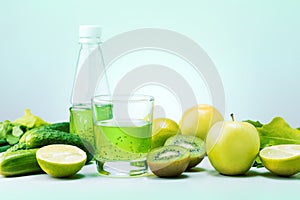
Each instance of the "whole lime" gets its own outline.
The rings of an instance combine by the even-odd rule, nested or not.
[[[165,141],[170,137],[181,133],[179,126],[175,121],[168,118],[157,118],[153,120],[152,125],[152,138],[151,149],[162,146],[164,146]]]

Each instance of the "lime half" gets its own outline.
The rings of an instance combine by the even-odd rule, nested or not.
[[[75,146],[71,145],[59,144],[54,144],[52,145],[48,145],[41,148],[37,151],[36,156],[38,163],[42,169],[44,171],[48,174],[54,177],[68,177],[73,175],[77,173],[84,165],[86,161],[87,157],[85,152],[79,148]]]
[[[299,172],[300,170],[300,145],[292,144],[285,144],[283,145],[276,145],[268,147],[265,148],[261,150],[259,154],[263,164],[268,170],[277,175],[282,176],[291,176]]]

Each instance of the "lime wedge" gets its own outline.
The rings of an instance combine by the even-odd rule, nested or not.
[[[75,146],[71,145],[59,144],[51,144],[53,145],[48,145],[41,148],[37,151],[36,156],[38,163],[42,169],[44,171],[51,176],[60,178],[63,177],[68,177],[73,175],[77,173],[84,165],[86,161],[87,157],[85,152],[79,148]]]
[[[268,170],[277,175],[282,176],[291,176],[299,172],[300,170],[300,145],[292,144],[285,144],[283,145],[276,145],[268,147],[265,148],[261,150],[259,154],[263,164]]]

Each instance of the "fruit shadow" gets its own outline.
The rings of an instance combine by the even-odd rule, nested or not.
[[[270,172],[263,172],[265,173],[260,173],[260,176],[262,176],[266,178],[277,180],[300,180],[300,173],[298,173],[292,176],[281,176],[274,174]]]
[[[222,174],[214,170],[207,170],[207,174],[208,173],[213,176],[217,177],[240,178],[245,178],[258,177],[258,176],[271,179],[278,180],[292,180],[290,179],[299,180],[300,178],[300,173],[296,174],[292,176],[287,177],[283,176],[279,176],[274,174],[270,172],[265,172],[249,171],[245,174],[241,175],[237,175],[231,176],[233,175],[228,175]]]
[[[76,174],[72,176],[59,178],[60,177],[50,177],[57,180],[66,181],[77,180],[82,179],[86,177],[86,175],[82,174]]]
[[[206,169],[198,167],[194,167],[190,169],[188,169],[184,172],[191,173],[196,173],[208,171]]]
[[[254,171],[249,171],[245,174],[239,175],[228,175],[217,172],[219,171],[213,170],[206,170],[207,173],[212,176],[219,177],[238,178],[247,178],[247,177],[249,178],[259,176],[264,176],[265,173],[262,173]]]
[[[179,180],[188,178],[189,176],[185,174],[181,174],[180,176],[174,177],[159,177],[153,174],[149,174],[147,177],[148,179],[159,180],[163,179],[168,180]]]
[[[192,168],[187,170],[183,172],[184,173],[177,177],[158,177],[155,175],[151,173],[147,175],[147,178],[152,179],[170,179],[175,180],[173,179],[177,180],[189,178],[189,173],[196,173],[208,171],[203,168],[198,167],[194,167]]]
[[[280,176],[273,173],[269,171],[264,171],[262,172],[254,171],[251,170],[247,172],[244,176],[240,176],[240,177],[244,177],[247,176],[245,177],[249,176],[247,177],[260,176],[266,178],[278,180],[292,180],[290,179],[299,180],[300,178],[300,173],[298,173],[292,176]]]

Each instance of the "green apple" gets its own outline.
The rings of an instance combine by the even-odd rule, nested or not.
[[[220,173],[226,175],[241,175],[246,173],[251,167],[253,163],[259,152],[260,146],[260,141],[258,132],[255,127],[251,124],[247,122],[235,122],[232,115],[232,122],[218,122],[212,126],[207,135],[206,140],[206,149],[209,160],[213,167]]]
[[[204,140],[208,132],[212,125],[219,121],[223,121],[224,119],[223,117],[217,109],[211,105],[205,104],[200,104],[192,107],[185,111],[179,123],[179,126],[182,133],[183,134],[196,136]]]

